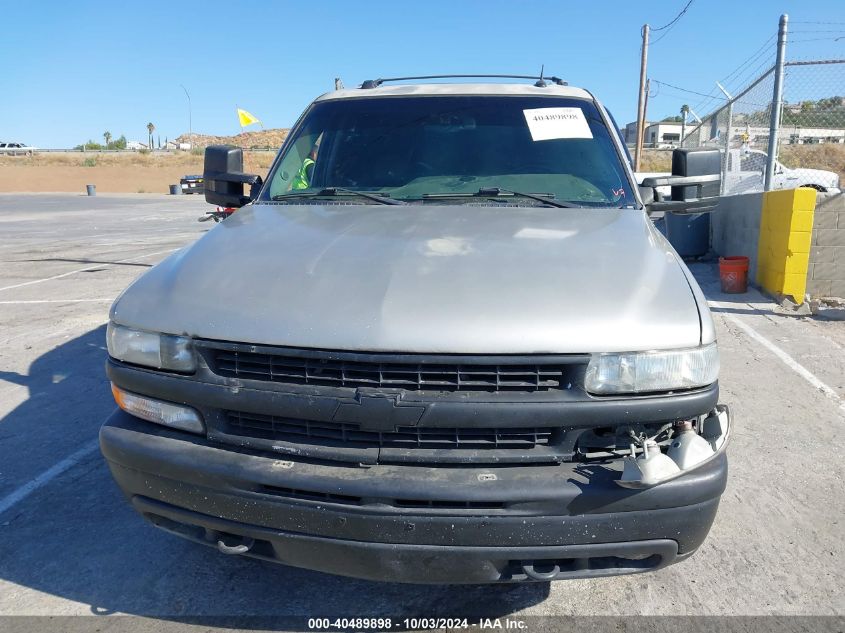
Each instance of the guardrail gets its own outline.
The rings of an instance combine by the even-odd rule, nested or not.
[[[155,149],[151,150],[141,149],[68,149],[46,148],[36,148],[32,150],[35,153],[61,153],[84,154],[129,154],[145,152],[158,155],[169,154],[178,154],[189,153],[191,150],[167,149]],[[240,147],[246,152],[277,152],[279,148],[269,147]],[[0,151],[0,155],[4,154]]]

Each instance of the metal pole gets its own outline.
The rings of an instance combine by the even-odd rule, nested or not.
[[[649,33],[649,25],[645,24],[642,29],[642,35],[643,39],[642,46],[638,105],[637,134],[635,149],[634,171],[639,171],[640,169],[645,121],[645,108],[647,60]]]
[[[192,114],[191,99],[189,94],[187,90],[184,85],[180,84],[184,91],[188,100],[189,110],[189,135],[191,150],[193,150],[194,146],[194,142],[192,132]]]
[[[724,195],[726,178],[728,169],[729,153],[731,148],[730,144],[733,133],[732,125],[733,107],[733,101],[729,101],[727,109],[727,125],[725,145],[725,150],[722,167],[721,192]]]
[[[728,171],[729,156],[731,139],[733,134],[732,123],[733,109],[734,99],[719,82],[716,82],[717,87],[721,90],[728,100],[727,103],[727,118],[726,131],[725,148],[722,165],[721,193],[724,194],[726,178]]]
[[[774,72],[774,85],[769,134],[769,143],[764,186],[764,191],[770,191],[774,173],[778,150],[778,140],[777,136],[779,132],[783,95],[783,80],[787,34],[788,14],[782,14],[779,23],[777,56]]]

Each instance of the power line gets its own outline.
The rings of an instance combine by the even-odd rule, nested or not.
[[[822,41],[830,41],[845,40],[845,36],[841,36],[839,37],[828,37],[818,38],[802,39],[790,40],[790,44],[807,42]]]
[[[690,90],[683,88],[664,82],[651,78],[651,81],[659,85],[674,89],[683,92],[700,96],[708,97],[712,96],[706,94]],[[714,97],[718,99],[725,100],[727,99],[724,97]]]
[[[742,77],[737,79],[733,84],[733,91],[737,92],[743,89],[752,81],[756,80],[764,74],[769,73],[775,64],[771,57],[766,57],[754,68],[749,67],[749,70]]]
[[[672,21],[661,27],[650,29],[653,31],[660,31],[667,28],[671,26],[679,20],[686,12],[694,0],[689,0],[686,5],[682,10]]]
[[[702,93],[683,88],[651,78],[650,81],[659,85],[685,93],[703,96],[710,96]],[[744,101],[734,101],[735,104],[740,104],[764,107],[767,105],[743,100]],[[723,101],[728,101],[727,97],[713,97],[716,99]]]
[[[774,33],[744,62],[727,76],[720,80],[723,84],[734,78],[745,68],[749,66],[765,54],[767,49],[772,41],[777,37]]]
[[[730,73],[718,81],[724,85],[728,84],[731,80],[737,77],[743,70],[747,68],[766,53],[766,50],[777,35],[770,35],[760,47]],[[706,98],[701,100],[692,108],[700,112],[705,106],[709,106],[714,101],[719,98],[718,95],[713,96],[717,89],[714,87],[708,94]],[[743,81],[748,75],[743,76]]]
[[[681,18],[687,11],[694,0],[689,0],[685,6],[673,20],[660,28],[652,29],[650,30],[655,31],[660,31],[665,29],[667,31],[655,39],[651,44],[655,44],[659,42],[668,35],[668,34]]]

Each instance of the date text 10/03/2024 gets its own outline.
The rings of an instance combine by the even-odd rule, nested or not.
[[[444,629],[468,629],[472,627],[487,630],[524,630],[528,627],[523,620],[511,618],[482,618],[472,621],[467,618],[406,618],[395,621],[391,618],[309,618],[308,623],[308,630],[321,631],[355,629],[376,631],[396,629],[412,630],[425,629],[429,630]]]

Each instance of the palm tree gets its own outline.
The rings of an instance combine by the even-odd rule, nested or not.
[[[112,134],[108,131],[107,131],[103,133],[104,142],[105,140],[106,149],[108,149],[112,138]]]
[[[155,130],[155,126],[151,121],[146,125],[148,132],[148,145],[149,149],[153,149],[153,144],[152,135]]]
[[[685,138],[686,132],[686,125],[690,109],[687,104],[683,104],[680,109],[681,117],[681,121],[682,127],[680,139],[680,146],[683,147],[683,143]]]

